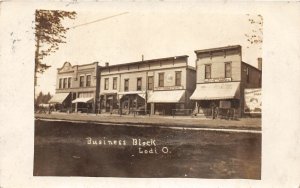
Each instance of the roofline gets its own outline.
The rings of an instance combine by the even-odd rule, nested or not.
[[[168,60],[180,58],[186,58],[190,56],[186,55],[182,55],[180,56],[175,56],[163,58],[152,59],[140,61],[131,62],[125,63],[117,64],[106,66],[100,66],[101,68],[105,68],[114,67],[121,66],[132,65],[142,63],[157,61],[162,60]]]
[[[261,72],[263,71],[259,69],[250,64],[246,63],[247,62],[242,61],[242,63],[255,69]]]
[[[243,46],[239,45],[230,45],[228,46],[221,47],[215,48],[211,48],[207,49],[197,50],[193,51],[197,54],[200,53],[204,53],[214,51],[220,51],[233,49],[237,48],[241,48]]]
[[[91,65],[98,64],[100,63],[96,61],[96,62],[86,64],[76,65],[72,65],[70,62],[66,61],[61,68],[57,68],[57,70],[61,70],[64,66],[66,63],[70,63],[72,68],[75,68],[76,66],[81,67],[82,66],[86,66]]]

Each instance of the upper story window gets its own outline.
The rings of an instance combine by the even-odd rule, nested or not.
[[[148,76],[148,88],[149,90],[153,90],[153,76]]]
[[[68,80],[68,88],[71,88],[71,77],[69,77]]]
[[[63,81],[63,88],[67,88],[67,78],[64,78]]]
[[[117,77],[114,77],[113,80],[113,90],[116,90],[117,88]]]
[[[86,78],[86,84],[87,88],[89,86],[91,86],[91,75],[87,75]]]
[[[159,73],[159,79],[158,86],[160,87],[164,87],[164,73]]]
[[[129,79],[125,79],[124,82],[124,91],[128,91],[129,89]]]
[[[232,75],[231,74],[232,70],[231,72],[232,69],[231,64],[231,62],[226,62],[225,65],[225,78],[231,78]]]
[[[59,89],[63,88],[62,87],[62,84],[63,80],[61,77],[59,80]]]
[[[210,79],[211,77],[211,65],[205,65],[205,79]]]
[[[176,71],[175,74],[175,86],[181,86],[181,71]]]
[[[107,90],[109,89],[109,78],[105,78],[104,89]]]
[[[80,76],[80,80],[79,78],[80,82],[80,87],[84,87],[84,76]]]
[[[142,78],[137,78],[137,91],[141,91],[142,89]]]

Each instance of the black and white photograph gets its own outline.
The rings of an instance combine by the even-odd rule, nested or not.
[[[296,188],[300,187],[299,112],[299,102],[300,42],[300,4],[296,2],[234,1],[173,1],[169,0],[149,1],[140,0],[124,1],[78,0],[0,1],[0,151],[0,188],[29,187],[79,187],[149,187],[260,188]]]
[[[262,65],[263,19],[262,15],[209,15],[193,12],[184,16],[176,12],[142,12],[138,11],[94,13],[58,10],[35,10],[35,104],[34,176],[81,176],[104,177],[178,177],[226,179],[261,179],[261,117]]]

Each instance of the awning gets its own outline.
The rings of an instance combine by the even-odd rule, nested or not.
[[[50,99],[49,103],[59,103],[59,104],[63,103],[66,98],[68,97],[69,93],[57,93]]]
[[[78,98],[72,101],[72,103],[85,103],[92,102],[93,98],[94,97],[91,97],[87,98]]]
[[[184,102],[185,100],[185,90],[171,90],[169,91],[154,91],[149,98],[147,102],[150,103],[173,103]]]
[[[131,94],[132,96],[132,94],[136,94],[145,99],[146,95],[144,91],[129,91],[125,92],[118,92],[119,98],[120,100],[123,96]]]
[[[218,83],[198,84],[196,88],[196,89],[190,98],[192,100],[209,100],[228,99],[238,99],[240,98],[239,89],[240,83],[238,82],[230,82],[226,83]]]

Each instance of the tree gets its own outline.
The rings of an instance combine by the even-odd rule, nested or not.
[[[71,19],[75,19],[76,15],[76,12],[72,12],[57,10],[36,10],[35,15],[35,39],[36,43],[35,60],[35,87],[36,85],[36,73],[42,73],[51,66],[42,63],[43,58],[55,52],[59,49],[59,43],[66,43],[65,40],[66,39],[65,35],[68,29],[63,26],[62,21],[66,18]]]
[[[248,49],[249,47],[249,45],[256,45],[254,44],[260,45],[262,44],[263,40],[263,19],[262,15],[258,14],[257,16],[251,16],[248,14],[247,13],[249,23],[251,24],[251,28],[250,33],[246,33],[245,35],[249,44],[247,47]],[[260,47],[261,50],[261,45]]]

